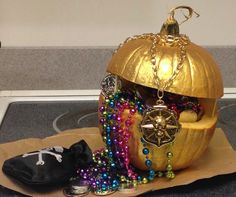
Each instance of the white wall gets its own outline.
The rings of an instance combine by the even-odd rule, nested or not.
[[[201,15],[198,19],[194,18],[185,23],[181,27],[181,32],[186,34],[190,37],[192,41],[201,45],[236,45],[236,27],[235,23],[236,15],[236,0],[191,0],[132,0],[0,0],[0,39],[2,42],[2,46],[116,46],[127,37],[136,34],[140,34],[146,32],[159,32],[161,26],[167,17],[168,11],[173,7],[181,4],[193,7]]]

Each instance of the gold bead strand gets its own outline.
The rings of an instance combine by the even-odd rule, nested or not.
[[[170,179],[174,179],[175,177],[175,172],[174,174],[172,166],[171,162],[172,164],[173,153],[171,151],[172,145],[173,147],[173,143],[174,142],[170,143],[166,154],[167,159],[166,172],[166,178]]]

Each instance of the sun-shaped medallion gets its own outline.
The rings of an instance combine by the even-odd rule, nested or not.
[[[141,129],[143,136],[143,138],[146,142],[157,145],[159,147],[164,144],[166,144],[172,142],[175,138],[176,133],[180,130],[180,125],[177,118],[175,111],[174,111],[167,109],[167,106],[163,105],[157,105],[152,108],[151,108],[144,113],[143,119],[141,123]]]

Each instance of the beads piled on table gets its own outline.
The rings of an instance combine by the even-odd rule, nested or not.
[[[93,161],[95,162],[86,169],[82,169],[78,170],[78,173],[82,179],[83,179],[90,182],[90,186],[93,191],[104,192],[108,190],[117,190],[119,185],[119,183],[118,178],[116,174],[116,170],[114,165],[110,165],[112,164],[108,155],[108,150],[106,149],[100,149],[102,150],[98,150],[93,153]]]

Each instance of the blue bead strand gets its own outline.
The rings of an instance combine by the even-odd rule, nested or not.
[[[145,178],[143,178],[143,182],[145,183],[149,181],[151,181],[155,178],[156,174],[154,170],[152,168],[152,162],[149,158],[149,156],[148,156],[150,152],[146,144],[146,143],[142,137],[141,139],[140,139],[143,145],[143,154],[145,155],[146,161],[145,159],[145,164],[147,167],[147,168],[149,171],[147,179]]]

